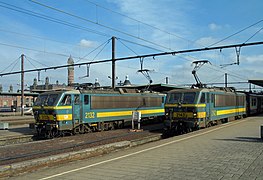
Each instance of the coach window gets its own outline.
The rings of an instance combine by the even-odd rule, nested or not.
[[[89,104],[89,95],[84,95],[84,103],[85,105]]]

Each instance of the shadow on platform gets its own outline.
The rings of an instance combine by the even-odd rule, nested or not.
[[[262,143],[263,141],[263,139],[262,139],[258,137],[237,137],[233,139],[216,139],[214,140],[226,141],[230,141],[245,142],[251,142]]]

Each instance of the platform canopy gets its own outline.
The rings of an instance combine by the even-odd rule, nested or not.
[[[263,80],[248,80],[248,82],[253,84],[259,86],[263,87]]]
[[[134,89],[132,88],[143,90],[147,89],[153,91],[159,92],[161,93],[165,93],[171,90],[176,89],[182,89],[186,87],[176,86],[178,85],[164,84],[151,84],[150,86],[148,85],[140,85],[124,86],[119,86],[122,88],[129,88]]]

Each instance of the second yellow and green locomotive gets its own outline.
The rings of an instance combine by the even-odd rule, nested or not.
[[[192,88],[190,89],[179,89],[168,92],[166,100],[165,109],[165,113],[166,117],[165,124],[166,130],[169,130],[182,133],[205,127],[235,119],[241,118],[246,116],[246,95],[243,93],[239,93],[230,88]]]

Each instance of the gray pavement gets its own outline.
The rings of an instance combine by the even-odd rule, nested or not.
[[[66,180],[77,179],[142,179],[218,179],[263,179],[263,143],[260,137],[260,127],[263,123],[263,117],[258,116],[236,121],[222,125],[201,130],[196,132],[142,145],[101,156],[79,161],[75,161],[67,164],[41,169],[37,171],[10,178],[11,179],[62,179]]]

